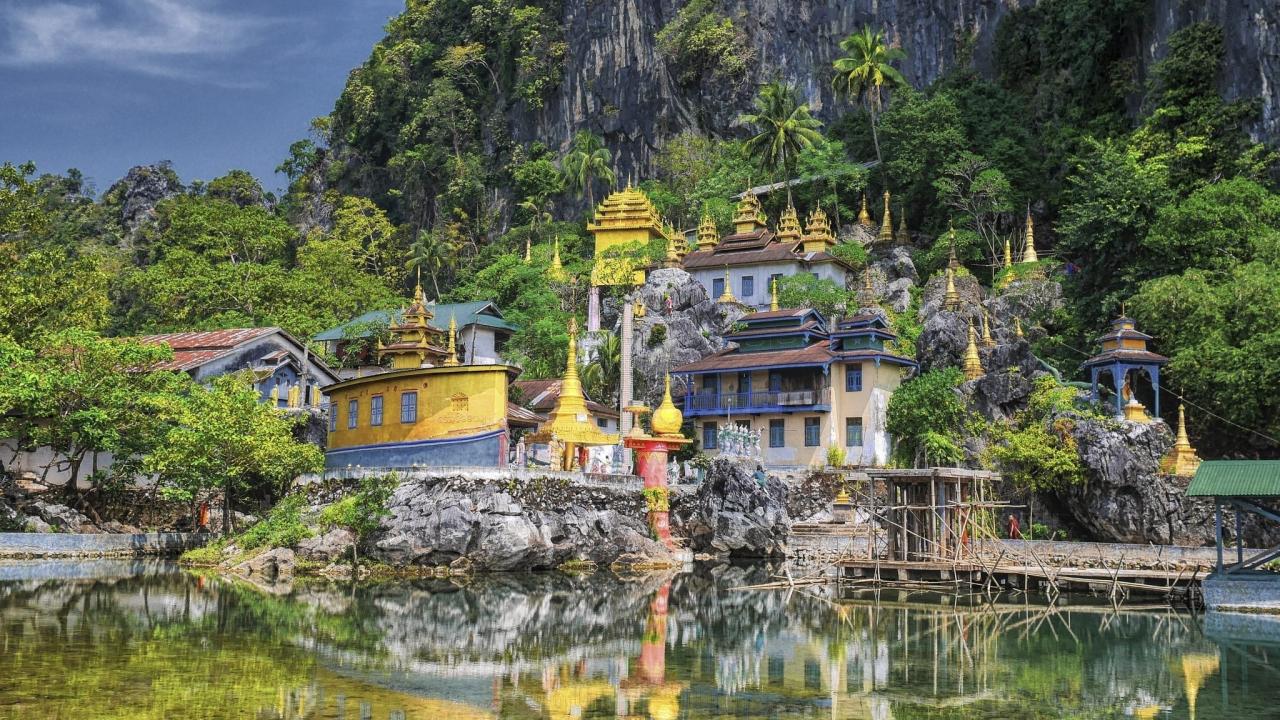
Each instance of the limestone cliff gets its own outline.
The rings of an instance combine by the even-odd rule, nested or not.
[[[588,129],[604,137],[623,175],[651,176],[653,156],[665,139],[691,127],[716,134],[734,133],[736,121],[759,85],[778,76],[799,86],[818,118],[829,122],[848,106],[833,96],[829,71],[840,40],[864,25],[885,27],[890,40],[907,50],[901,69],[913,86],[924,87],[957,65],[957,53],[970,52],[975,69],[987,76],[994,75],[993,61],[997,27],[1015,9],[1035,4],[1033,0],[962,0],[945,4],[929,0],[816,0],[800,3],[777,0],[733,0],[716,4],[744,33],[755,60],[740,79],[705,78],[682,85],[656,47],[655,35],[686,3],[682,0],[564,0],[562,19],[568,44],[563,80],[539,110],[518,106],[508,124],[516,141],[539,141],[563,150],[577,130]],[[1167,52],[1165,41],[1172,32],[1202,19],[1224,27],[1228,52],[1219,85],[1227,98],[1261,97],[1264,115],[1254,129],[1258,137],[1280,137],[1280,96],[1272,79],[1280,75],[1280,7],[1266,2],[1150,0],[1129,50],[1139,79]]]

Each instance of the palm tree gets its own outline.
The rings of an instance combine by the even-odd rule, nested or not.
[[[439,273],[457,259],[456,254],[458,250],[443,232],[430,230],[418,232],[416,238],[409,249],[411,254],[408,267],[426,271],[432,279],[436,300],[441,297],[439,281]]]
[[[748,140],[746,145],[747,151],[776,173],[781,169],[790,180],[797,154],[820,140],[821,136],[817,129],[822,123],[811,116],[809,106],[801,102],[800,95],[795,88],[780,81],[774,81],[765,85],[754,101],[756,112],[740,116],[739,121],[755,126],[758,133]],[[791,204],[791,187],[787,184],[788,203]]]
[[[848,36],[839,45],[846,55],[832,62],[836,73],[833,79],[833,87],[838,90],[843,86],[849,96],[864,101],[869,111],[874,144],[877,160],[882,162],[881,151],[878,141],[877,116],[883,106],[882,89],[904,86],[908,83],[903,76],[891,63],[907,56],[901,48],[886,46],[883,32],[864,27],[861,31]]]
[[[562,161],[563,170],[570,185],[578,191],[580,197],[585,193],[589,208],[595,208],[593,186],[597,180],[604,180],[610,187],[614,184],[616,177],[611,167],[612,157],[602,138],[588,131],[581,131],[574,136],[571,148]]]
[[[590,360],[584,366],[581,371],[583,382],[589,389],[589,393],[594,400],[610,405],[616,402],[620,383],[621,351],[621,340],[617,334],[607,331],[599,331],[597,335],[597,342],[592,351]]]

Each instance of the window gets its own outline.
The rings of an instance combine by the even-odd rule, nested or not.
[[[750,275],[741,277],[741,298],[751,298],[754,294],[754,276],[748,276]]]
[[[596,423],[599,428],[607,428],[607,421],[603,418],[597,418]]]
[[[348,403],[347,429],[353,429],[357,427],[358,417],[358,399],[352,399]]]
[[[715,278],[712,282],[712,300],[714,300],[722,295],[724,291],[724,278]]]
[[[857,392],[862,390],[862,369],[860,364],[855,366],[847,366],[845,373],[845,383],[847,392]]]
[[[772,293],[775,287],[780,287],[784,275],[781,273],[770,274],[769,281],[769,292]]]
[[[703,394],[718,395],[720,391],[719,375],[712,374],[702,375]]]
[[[703,422],[702,445],[704,450],[717,449],[718,445],[717,429],[717,423],[713,422]]]
[[[804,425],[805,447],[816,447],[820,445],[820,418],[813,417],[809,418],[805,418]]]
[[[337,429],[337,411],[336,406],[331,403],[327,405],[328,421],[328,430],[334,433]]]
[[[371,397],[370,406],[370,426],[381,426],[383,421],[383,396],[379,395],[375,395]]]
[[[862,447],[862,418],[846,418],[845,429],[846,439],[845,443],[846,447]]]
[[[416,391],[406,391],[401,394],[401,423],[414,423],[417,419],[417,403],[418,397]]]
[[[769,421],[769,447],[774,448],[780,448],[785,447],[785,419],[774,419]]]

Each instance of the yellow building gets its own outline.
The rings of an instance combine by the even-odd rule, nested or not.
[[[885,421],[888,399],[914,361],[885,351],[885,343],[896,338],[879,313],[843,318],[832,327],[813,309],[785,309],[751,314],[739,320],[745,328],[727,337],[736,347],[671,370],[686,379],[686,394],[683,400],[684,416],[695,420],[702,449],[712,454],[720,453],[723,430],[746,430],[759,438],[759,452],[766,465],[777,467],[825,464],[829,448],[840,448],[848,465],[878,465],[886,461],[889,449]],[[740,445],[744,434],[730,433]]]
[[[392,342],[378,349],[380,357],[390,362],[390,371],[351,379],[326,387],[325,392],[329,399],[329,428],[326,467],[497,466],[505,464],[507,444],[508,385],[520,369],[502,364],[467,365],[458,363],[455,332],[452,328],[447,339],[428,323],[433,317],[419,286],[401,321],[391,324]]]
[[[647,243],[659,239],[671,245],[678,261],[687,250],[683,237],[671,237],[664,228],[660,215],[647,196],[629,183],[625,189],[612,193],[596,208],[594,219],[586,226],[594,239],[594,254],[596,261],[592,273],[592,286],[639,284],[644,283],[644,268],[637,268],[625,263],[608,262],[606,255],[610,249],[632,243]]]

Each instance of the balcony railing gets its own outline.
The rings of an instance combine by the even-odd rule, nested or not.
[[[738,411],[781,410],[795,409],[830,404],[830,387],[816,389],[783,391],[765,391],[738,393],[703,393],[686,395],[684,399],[684,410],[704,413]]]

